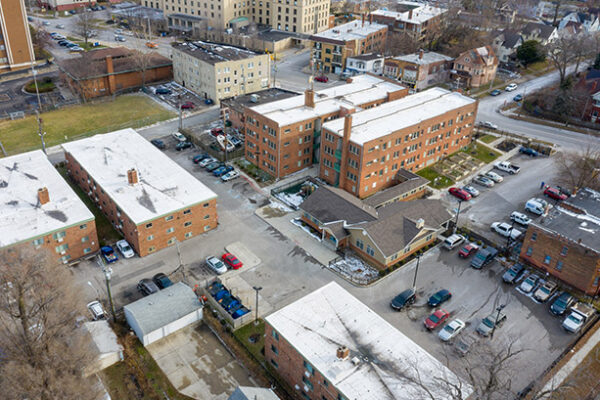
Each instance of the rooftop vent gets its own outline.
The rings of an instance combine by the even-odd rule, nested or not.
[[[420,229],[424,227],[424,223],[425,223],[424,219],[420,218],[416,221],[416,227]]]
[[[349,356],[349,349],[345,346],[340,346],[342,347],[338,347],[337,350],[336,354],[338,359],[344,360],[348,358]]]
[[[360,358],[355,356],[356,357],[353,357],[351,361],[352,361],[352,363],[356,366],[360,364]]]

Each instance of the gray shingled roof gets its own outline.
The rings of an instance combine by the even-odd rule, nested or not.
[[[548,25],[541,23],[530,22],[524,27],[522,31],[524,35],[531,35],[534,31],[539,30],[540,32],[538,36],[544,39],[548,39],[554,31],[555,27],[551,25]]]
[[[239,386],[230,396],[227,400],[279,400],[279,398],[272,390],[267,388],[245,387]]]
[[[348,193],[340,189],[321,185],[300,205],[300,209],[310,214],[324,224],[339,221],[345,221],[349,224],[355,224],[361,222],[371,221],[377,219],[377,211],[369,205],[365,204],[359,199]]]

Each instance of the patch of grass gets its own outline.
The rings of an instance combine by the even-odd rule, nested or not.
[[[37,81],[37,89],[40,93],[44,93],[49,92],[55,89],[55,85],[51,78],[48,77]],[[32,80],[25,85],[25,91],[29,93],[36,93],[36,83]]]
[[[541,75],[547,73],[547,72],[549,68],[549,62],[550,61],[546,60],[544,61],[536,62],[531,64],[527,66],[526,71],[525,69],[524,74],[528,74]]]
[[[450,186],[455,182],[447,176],[437,173],[432,167],[428,167],[423,169],[416,172],[416,174],[424,178],[429,180],[430,182],[429,186],[436,189],[442,189]]]
[[[486,163],[490,163],[500,156],[500,154],[489,147],[478,143],[473,143],[462,151],[477,159],[478,159]]]
[[[487,134],[486,134],[479,138],[480,142],[481,141],[488,144],[493,142],[498,139],[498,137],[493,135]]]
[[[87,46],[84,41],[79,40],[74,42],[74,43],[78,45],[86,51],[99,49],[108,47],[103,45],[93,46],[93,45],[96,41],[92,39],[88,39],[88,41]]]
[[[171,118],[176,114],[168,111],[147,97],[136,95],[118,96],[115,100],[66,107],[58,110],[42,113],[43,125],[45,133],[46,146],[54,146],[70,140],[130,127],[136,128],[148,125]],[[0,140],[9,155],[40,148],[37,123],[35,116],[29,116],[20,120],[0,122]]]
[[[264,340],[265,324],[263,320],[259,318],[257,326],[252,322],[234,331],[234,335],[254,357],[258,360],[264,360],[263,347],[264,349]]]
[[[96,228],[100,246],[102,246],[115,243],[118,240],[122,239],[122,237],[113,227],[109,221],[88,196],[84,193],[82,189],[71,180],[67,173],[66,167],[62,166],[56,168],[58,171],[84,203],[89,210],[94,214]]]

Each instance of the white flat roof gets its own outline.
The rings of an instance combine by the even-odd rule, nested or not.
[[[382,137],[404,128],[419,124],[424,121],[446,113],[454,109],[477,102],[476,100],[456,92],[452,92],[441,88],[432,88],[388,103],[384,103],[379,106],[352,114],[352,127],[350,140],[355,143],[361,145],[372,140]],[[340,118],[324,123],[323,128],[343,137],[344,118]]]
[[[132,129],[129,128],[64,144],[63,148],[75,158],[83,168],[112,199],[118,206],[136,225],[176,211],[218,197],[215,193]],[[133,168],[137,169],[139,184],[128,185],[127,171]]]
[[[433,52],[423,52],[422,58],[420,53],[415,53],[394,57],[394,59],[402,61],[409,62],[419,65],[427,65],[435,62],[444,61],[450,61],[454,58],[439,53]]]
[[[317,38],[346,41],[365,38],[369,35],[383,29],[387,29],[387,25],[373,23],[366,21],[364,23],[360,20],[356,20],[343,24],[316,34],[312,35],[310,39]]]
[[[439,379],[458,384],[459,378],[441,363],[422,348],[337,284],[332,282],[267,317],[267,322],[283,337],[346,398],[366,400],[413,400],[433,397],[438,400],[453,399],[447,392],[447,385],[440,384]],[[341,345],[350,349],[350,357],[345,360],[337,359],[336,351]],[[424,385],[432,394],[428,396],[419,384],[414,383],[417,370]],[[465,399],[473,390],[464,381],[460,386]]]
[[[0,247],[4,247],[37,237],[94,219],[93,215],[77,195],[50,162],[44,153],[40,150],[34,151],[0,159]],[[40,205],[38,199],[38,189],[45,187],[48,189],[50,201],[44,205]]]
[[[386,98],[387,93],[405,89],[401,85],[387,81],[371,75],[360,75],[352,78],[352,82],[321,90],[315,92],[315,108],[304,106],[305,99],[304,94],[252,107],[252,110],[276,122],[280,126],[285,126],[312,118],[316,118],[337,111],[341,107],[356,108],[363,104]]]
[[[412,11],[412,15],[409,20],[409,11],[402,12],[398,12],[381,9],[373,11],[372,14],[395,18],[398,21],[415,24],[421,24],[447,11],[446,9],[440,8],[425,4],[414,2],[402,1],[397,4],[412,6],[416,7]]]

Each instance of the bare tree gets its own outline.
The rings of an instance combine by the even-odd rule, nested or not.
[[[64,399],[93,399],[97,394],[82,373],[91,360],[88,335],[78,334],[77,319],[84,312],[79,308],[82,303],[69,270],[63,265],[58,265],[55,260],[51,260],[41,251],[25,250],[13,248],[0,251],[0,347],[2,354],[0,365],[0,390],[4,399],[39,399],[43,400]]]
[[[152,40],[153,35],[152,32],[152,26],[149,19],[144,20],[146,21],[141,20],[139,24],[131,27],[134,37],[138,39],[135,51],[133,56],[136,66],[141,70],[142,76],[142,88],[145,88],[146,78],[146,73],[152,63],[152,60],[156,52],[152,46],[157,46]]]
[[[87,48],[89,38],[91,37],[91,32],[94,24],[92,12],[88,10],[88,7],[82,7],[80,12],[76,15],[75,26],[75,33],[81,36],[84,40],[85,45]]]
[[[590,54],[590,50],[588,48],[590,45],[590,39],[583,40],[581,36],[567,33],[560,34],[558,38],[547,45],[546,48],[547,58],[549,59],[559,72],[560,80],[560,84],[563,84],[567,76],[567,67],[575,61],[578,65],[581,59]]]
[[[568,152],[564,151],[559,153],[556,158],[556,162],[558,169],[558,175],[557,182],[562,186],[569,189],[574,193],[579,190],[587,187],[596,190],[600,189],[600,149],[591,145],[586,148],[577,152]]]

